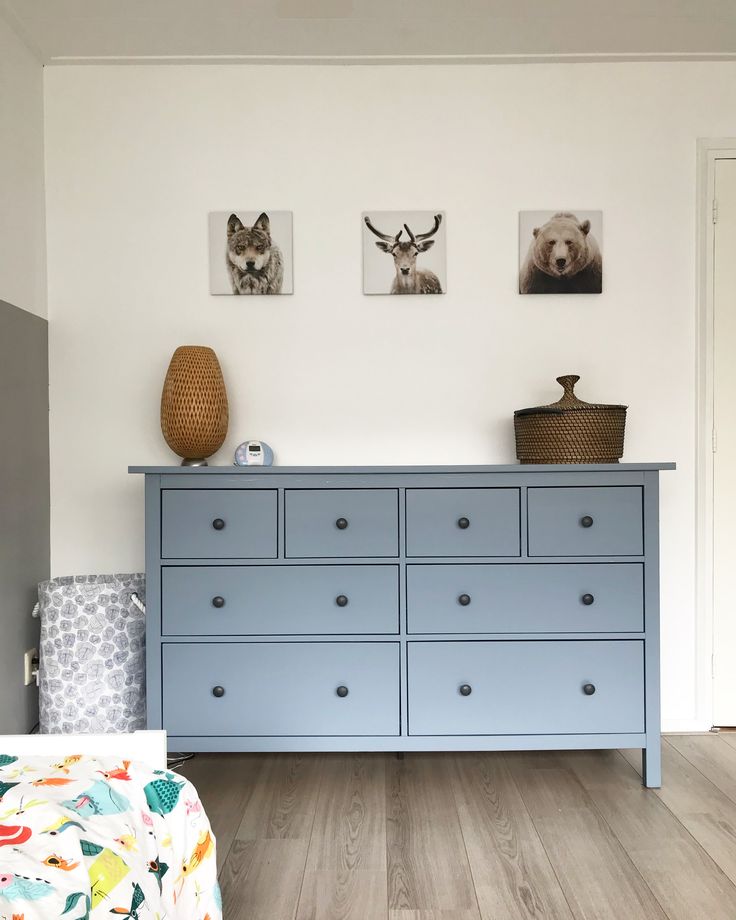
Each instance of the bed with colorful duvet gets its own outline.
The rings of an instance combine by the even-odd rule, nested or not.
[[[71,754],[67,756],[26,756],[0,750],[0,920],[97,920],[116,916],[128,920],[221,920],[221,901],[217,878],[214,835],[194,787],[182,776],[121,758]]]

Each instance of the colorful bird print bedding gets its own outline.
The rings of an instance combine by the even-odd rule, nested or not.
[[[214,835],[194,787],[183,777],[168,771],[153,770],[140,763],[120,759],[79,756],[60,758],[18,756],[0,752],[0,920],[112,920],[222,920],[221,898],[217,878]]]

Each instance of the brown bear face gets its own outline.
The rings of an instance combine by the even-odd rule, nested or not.
[[[561,278],[574,276],[588,264],[589,256],[588,235],[590,228],[590,221],[579,222],[573,214],[562,212],[554,215],[544,226],[534,229],[533,259],[536,267],[552,277]]]

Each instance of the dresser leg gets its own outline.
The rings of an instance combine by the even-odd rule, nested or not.
[[[661,788],[661,739],[658,734],[642,751],[642,773],[644,785],[649,788]]]

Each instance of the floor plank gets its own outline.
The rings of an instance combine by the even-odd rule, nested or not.
[[[223,916],[230,920],[292,920],[297,907],[309,842],[303,839],[268,838],[255,840],[235,839],[220,878],[223,901]]]
[[[478,920],[479,914],[470,868],[465,849],[452,789],[447,756],[440,754],[407,754],[404,760],[389,759],[387,767],[386,809],[387,813],[388,903],[391,911],[466,911],[470,920]]]
[[[572,770],[671,920],[691,920],[696,917],[706,917],[710,920],[733,920],[736,888],[717,865],[666,807],[658,796],[640,785],[637,774],[617,751],[575,751],[561,756],[560,760]]]
[[[667,741],[663,740],[662,749],[664,778],[662,788],[653,791],[721,868],[732,882],[736,884],[736,805]],[[628,762],[639,772],[639,751],[626,750],[622,752]]]
[[[729,730],[727,731],[722,731],[718,733],[720,738],[731,746],[736,748],[736,730]]]
[[[543,917],[552,920],[570,920],[572,915],[548,858],[506,763],[501,754],[460,754],[455,757],[452,781],[463,836],[470,864],[481,916],[485,920],[526,920]]]
[[[476,920],[478,912],[469,910],[391,910],[389,913],[389,920]]]
[[[298,920],[387,920],[386,813],[386,767],[389,754],[334,754],[326,756],[308,853],[303,884],[296,916]]]
[[[254,777],[251,794],[247,801],[220,879],[223,896],[223,914],[230,920],[293,920],[298,905],[323,769],[324,754],[277,754],[260,756],[261,768]]]
[[[194,784],[210,821],[216,840],[216,850],[218,873],[222,869],[247,803],[253,791],[255,779],[261,771],[263,761],[261,756],[256,754],[215,754],[201,753],[185,763],[178,771]]]
[[[242,841],[261,839],[301,839],[308,842],[311,834],[324,761],[328,755],[318,754],[274,754],[263,756],[262,767],[255,780],[254,786],[235,836]]]
[[[721,734],[709,733],[701,735],[675,735],[667,737],[667,742],[704,775],[736,804],[736,747],[724,742]]]
[[[572,771],[553,752],[506,754],[507,761],[574,915],[578,920],[619,920],[624,917],[639,920],[666,920],[666,915],[620,843]]]

